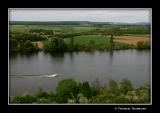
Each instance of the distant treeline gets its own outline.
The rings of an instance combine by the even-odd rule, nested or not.
[[[11,21],[10,24],[13,25],[73,25],[86,24],[90,24],[90,22],[86,21],[48,21],[44,22],[32,21]]]
[[[35,33],[48,35],[52,35],[63,38],[71,37],[75,36],[86,35],[95,35],[99,34],[104,35],[116,35],[120,36],[128,34],[149,34],[150,32],[150,28],[148,27],[139,27],[137,28],[131,27],[127,28],[117,28],[107,29],[103,28],[105,29],[100,29],[98,28],[87,31],[76,32],[72,32],[64,33],[60,30],[58,31],[51,30],[41,29],[30,29],[29,33],[30,32],[31,33]],[[54,32],[60,32],[57,34],[58,33],[54,34]]]
[[[10,24],[13,25],[77,25],[86,24],[101,25],[151,25],[148,23],[144,23],[146,22],[140,23],[121,23],[107,22],[97,22],[83,21],[10,21]]]

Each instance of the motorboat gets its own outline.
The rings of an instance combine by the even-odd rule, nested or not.
[[[60,75],[58,74],[55,74],[51,75],[45,75],[45,77],[58,77]]]

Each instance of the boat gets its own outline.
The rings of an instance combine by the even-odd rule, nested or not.
[[[58,77],[60,75],[58,74],[55,74],[51,75],[45,75],[45,77]]]

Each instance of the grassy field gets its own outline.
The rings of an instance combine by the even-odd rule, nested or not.
[[[118,31],[120,30],[115,29],[111,29],[117,26],[114,25],[106,26],[85,25],[40,25],[42,24],[37,25],[33,25],[27,24],[29,25],[10,25],[10,29],[13,34],[12,35],[13,37],[17,35],[18,34],[23,34],[27,33],[29,34],[31,33],[30,30],[35,31],[33,30],[38,30],[42,29],[42,32],[44,32],[44,34],[39,34],[46,39],[45,40],[46,43],[49,38],[58,37],[63,37],[66,44],[70,47],[71,39],[70,37],[73,37],[75,47],[80,47],[82,51],[84,47],[85,48],[99,49],[109,49],[111,48],[110,39],[110,33],[114,32],[114,49],[124,49],[135,48],[135,47],[139,41],[149,41],[150,37],[149,32],[147,32],[147,27],[135,27],[122,30],[122,34],[118,34],[121,36],[116,36]],[[38,48],[42,49],[44,44],[43,41],[37,40],[35,40],[39,42],[37,42]],[[46,34],[45,30],[49,30],[50,31],[49,33],[47,32]],[[52,33],[53,31],[53,35]]]
[[[10,30],[13,32],[20,32],[25,33],[29,31],[29,29],[28,25],[10,25]]]
[[[95,35],[84,35],[82,36],[77,36],[73,38],[74,40],[74,44],[77,45],[82,45],[86,46],[91,45],[97,46],[96,45],[101,47],[104,48],[110,45],[110,38],[109,36]],[[124,41],[120,41],[114,40],[115,47],[118,48],[121,46],[128,46],[129,44],[130,43],[125,43],[125,41],[123,42]],[[48,41],[36,41],[38,42],[33,42],[34,44],[37,43],[38,47],[38,48],[43,49],[44,43],[48,43]],[[67,45],[70,45],[70,40],[71,42],[70,38],[65,38],[64,40]],[[131,39],[132,41],[132,38]]]
[[[90,43],[94,43],[96,45],[107,45],[105,44],[109,43],[110,38],[106,36],[98,35],[81,35],[83,36],[78,36],[74,37],[74,44],[85,45],[89,44]],[[70,38],[66,38],[65,41],[68,45],[70,42]]]
[[[106,49],[110,49],[110,38],[109,36],[97,35],[81,35],[83,36],[78,36],[74,37],[74,44],[77,45],[75,44],[80,45],[85,45],[83,46],[88,47],[91,48],[89,47],[96,49],[104,49],[102,50]],[[135,48],[136,47],[132,44],[129,44],[127,43],[114,41],[114,49],[118,50],[121,49]],[[71,38],[66,38],[65,41],[67,44],[68,45],[69,45],[71,40],[69,39]]]
[[[96,27],[91,26],[87,26],[73,25],[10,25],[10,27],[11,31],[16,32],[21,32],[25,33],[29,31],[31,29],[40,29],[51,30],[67,32],[78,32],[91,30],[95,28]]]
[[[90,27],[84,26],[86,27],[82,26],[83,27],[79,26],[75,26],[77,27],[72,27],[73,31],[86,31],[94,29],[94,27]]]

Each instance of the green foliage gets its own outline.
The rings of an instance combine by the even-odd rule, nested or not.
[[[149,49],[150,47],[150,43],[147,41],[143,42],[145,41],[141,41],[137,42],[137,48],[140,49]]]
[[[45,41],[44,44],[44,50],[47,51],[54,52],[58,52],[65,51],[67,47],[67,46],[62,38],[58,38],[54,37],[56,38],[52,38],[48,41]]]
[[[49,96],[48,95],[45,91],[44,92],[42,88],[39,88],[36,94],[36,97],[40,98],[45,97]]]
[[[99,104],[108,103],[133,103],[149,103],[150,101],[150,86],[148,85],[141,86],[137,88],[133,88],[130,80],[129,80],[125,78],[120,82],[120,89],[117,82],[111,79],[110,79],[108,84],[104,87],[103,87],[99,84],[99,80],[97,79],[92,82],[92,86],[91,88],[88,82],[85,82],[77,84],[75,80],[71,78],[67,78],[69,79],[64,79],[60,81],[59,81],[58,85],[56,89],[56,94],[55,94],[52,92],[48,93],[42,90],[42,88],[39,88],[37,92],[34,96],[28,95],[30,94],[25,94],[17,96],[10,97],[10,99],[9,99],[11,103],[68,103],[72,104],[81,103],[101,103]],[[97,91],[96,93],[94,92]]]
[[[33,52],[38,51],[38,47],[37,49],[36,46],[33,45],[30,40],[28,40],[24,42],[22,41],[20,41],[19,45],[19,49],[18,47],[19,51],[24,52]]]
[[[114,40],[113,36],[131,34],[139,35],[142,34],[149,34],[149,26],[143,25],[115,25],[109,24],[111,25],[105,24],[106,25],[101,24],[91,25],[51,25],[46,24],[40,25],[36,24],[30,25],[26,24],[28,25],[11,25],[10,36],[11,39],[15,39],[18,43],[18,47],[21,39],[24,42],[28,41],[26,40],[33,41],[37,41],[46,40],[44,44],[44,46],[43,50],[50,52],[69,51],[84,51],[101,50],[105,50],[109,51],[111,50],[130,49],[135,48],[142,49],[146,49],[150,48],[150,46],[148,42],[143,43],[141,42],[137,43],[137,46],[132,45],[118,42],[114,42]],[[23,49],[30,52],[33,51],[38,51],[38,47],[37,49],[29,48],[25,49],[25,47],[22,47],[18,49],[16,47],[16,42],[12,40],[10,45],[11,45],[10,51],[19,51],[19,50],[23,51]],[[55,37],[59,38],[57,39],[53,38]],[[111,35],[111,37],[107,36]]]
[[[30,41],[40,41],[46,39],[41,36],[36,34],[22,33],[18,33],[14,34],[16,33],[11,33],[11,37],[9,37],[18,41],[22,40],[25,41],[29,40]]]
[[[111,79],[109,81],[109,89],[111,92],[112,93],[117,95],[118,93],[119,95],[119,87],[116,81]]]
[[[91,86],[92,92],[93,95],[97,95],[99,92],[100,94],[100,92],[102,88],[102,87],[98,78],[97,78],[91,82]]]
[[[23,52],[34,52],[39,50],[38,47],[34,46],[31,41],[43,40],[43,39],[42,37],[38,35],[33,35],[25,33],[27,34],[16,33],[18,34],[12,34],[11,32],[9,40],[10,48],[10,52],[20,52],[18,51]]]
[[[29,95],[27,94],[25,94],[21,96],[15,96],[13,97],[11,102],[14,103],[33,103],[37,101],[37,98]]]
[[[127,94],[129,90],[130,92],[133,88],[131,81],[126,78],[122,79],[122,82],[120,84],[120,89],[121,93],[126,94]]]
[[[108,40],[109,42],[109,38],[105,36],[97,35],[83,35],[81,36],[77,36],[73,38],[74,40],[74,44],[85,45],[89,45],[87,44],[91,41],[94,41],[95,43],[95,45],[100,45],[98,44],[105,45],[107,42]],[[70,42],[69,38],[66,38],[65,41],[68,45]]]
[[[60,81],[58,84],[57,89],[56,87],[57,101],[59,103],[66,103],[68,98],[71,98],[72,96],[72,95],[76,97],[78,93],[78,88],[77,84],[75,80],[71,78],[67,79],[65,79]]]
[[[92,95],[92,90],[88,82],[82,82],[84,83],[80,83],[79,86],[79,93],[83,94],[85,97],[90,98]]]
[[[136,89],[136,92],[138,97],[139,103],[146,103],[150,102],[150,86],[149,85],[146,85],[142,86]]]
[[[99,35],[81,35],[83,36],[79,36],[73,37],[74,41],[74,46],[71,46],[70,42],[72,41],[68,38],[64,39],[64,40],[68,47],[67,50],[70,51],[78,51],[80,50],[85,51],[100,50],[104,50],[102,51],[106,50],[110,51],[111,50],[129,49],[136,48],[136,46],[129,44],[127,44],[119,42],[114,42],[113,34],[112,36],[111,34],[111,37]]]
[[[70,39],[70,46],[74,47],[73,46],[74,44],[74,40],[72,36]]]
[[[111,35],[110,42],[110,48],[108,49],[113,50],[114,48],[114,46],[113,35]]]
[[[17,40],[15,39],[10,39],[9,42],[9,47],[11,52],[12,52],[16,51],[18,44]]]
[[[31,41],[27,40],[24,44],[26,45],[24,45],[26,48],[33,47],[33,43],[32,45]]]
[[[34,103],[42,103],[40,104],[47,103],[53,103],[51,100],[45,97],[44,97],[37,99],[38,100]]]
[[[40,29],[30,29],[29,33],[30,31],[30,33],[44,35],[44,34],[47,35],[53,35],[53,31],[52,30]]]
[[[34,46],[30,40],[26,40],[26,41],[21,40],[17,41],[16,39],[10,39],[10,43],[9,41],[10,47],[9,45],[10,49],[10,52],[34,52],[39,50],[38,47]]]

